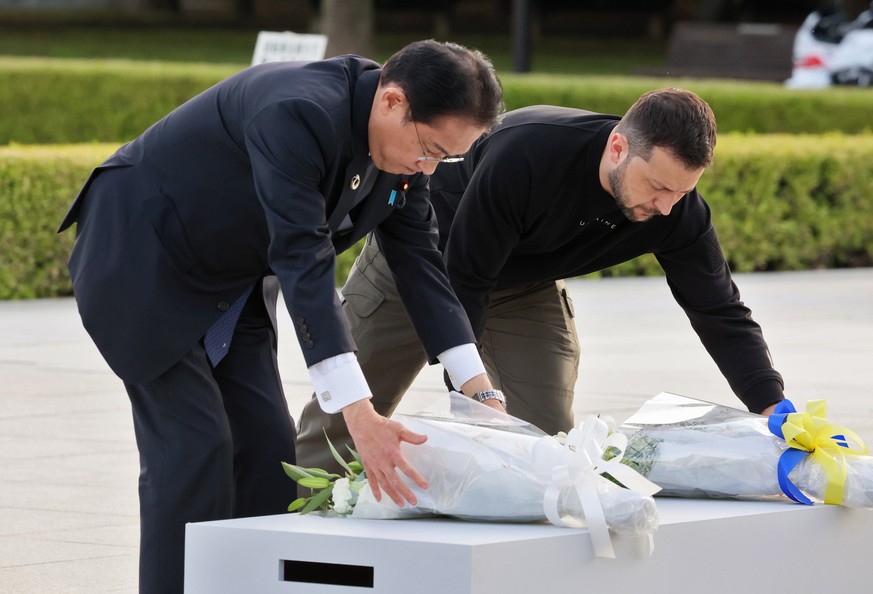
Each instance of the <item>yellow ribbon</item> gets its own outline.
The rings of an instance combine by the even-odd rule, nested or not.
[[[782,432],[789,447],[809,452],[817,463],[825,470],[827,481],[824,503],[838,505],[842,503],[847,475],[847,465],[846,456],[867,455],[867,447],[857,434],[845,427],[829,423],[826,418],[826,400],[812,400],[807,403],[806,412],[796,412],[788,414],[782,427]]]

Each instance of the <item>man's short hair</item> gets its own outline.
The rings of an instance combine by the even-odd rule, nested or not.
[[[403,89],[409,102],[412,117],[419,122],[429,124],[439,117],[454,116],[466,119],[475,124],[490,129],[497,124],[504,109],[502,89],[492,64],[488,58],[478,50],[470,49],[454,43],[425,40],[409,44],[388,59],[382,68],[381,84],[395,83]]]
[[[716,141],[716,120],[711,108],[705,101],[691,91],[675,88],[667,88],[647,92],[632,105],[615,129],[628,139],[630,156],[638,155],[647,161],[650,156],[654,147],[665,149],[692,171],[711,165]]]

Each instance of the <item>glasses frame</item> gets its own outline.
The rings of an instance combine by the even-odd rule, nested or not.
[[[439,157],[434,157],[428,156],[420,136],[414,116],[410,113],[411,117],[410,118],[413,124],[421,150],[422,156],[416,159],[417,162],[438,163],[438,164],[445,163],[456,163],[464,161],[464,156],[458,155]]]

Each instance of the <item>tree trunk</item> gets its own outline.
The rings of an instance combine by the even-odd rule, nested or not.
[[[354,54],[373,58],[374,0],[321,0],[321,32],[328,37],[326,57],[347,54]]]

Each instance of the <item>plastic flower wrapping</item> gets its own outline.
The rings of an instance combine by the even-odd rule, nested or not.
[[[565,436],[549,436],[530,424],[501,413],[457,393],[450,394],[450,413],[424,413],[394,416],[411,430],[429,436],[423,445],[402,444],[403,453],[430,484],[425,491],[406,480],[418,501],[416,506],[397,507],[387,496],[377,503],[367,483],[358,460],[345,464],[334,449],[334,455],[346,468],[346,477],[284,463],[285,471],[302,486],[313,488],[313,496],[297,499],[288,509],[308,512],[318,509],[361,519],[398,519],[440,515],[475,521],[516,522],[548,521],[562,527],[588,527],[597,556],[615,557],[609,532],[623,535],[651,537],[658,525],[657,507],[651,495],[659,489],[621,461],[627,438],[619,432],[611,432],[606,422],[591,416]]]
[[[873,460],[860,438],[851,430],[827,422],[824,401],[809,401],[806,412],[797,412],[789,401],[784,401],[769,418],[744,411],[663,392],[647,402],[618,428],[629,438],[622,460],[662,488],[658,496],[791,500],[806,504],[821,502],[857,508],[873,508]]]

